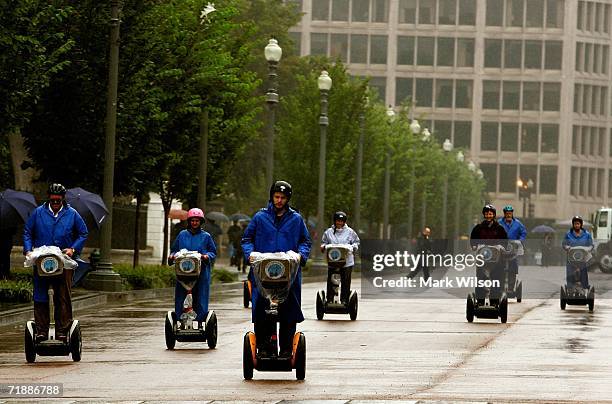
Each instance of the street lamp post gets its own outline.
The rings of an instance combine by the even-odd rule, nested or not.
[[[528,219],[529,215],[527,209],[528,200],[530,204],[531,193],[533,189],[534,183],[530,178],[526,181],[520,178],[517,181],[517,186],[519,190],[519,199],[522,199],[523,203],[523,217]]]
[[[422,200],[421,223],[421,230],[427,225],[427,184],[424,184],[422,194]],[[431,138],[431,134],[428,128],[424,128],[422,132],[421,140],[425,143],[429,142],[430,138]]]
[[[412,161],[410,165],[410,174],[409,195],[409,199],[408,232],[408,239],[412,238],[413,219],[414,209],[414,202],[415,164],[416,159],[415,156],[412,156]],[[409,125],[412,135],[417,135],[421,132],[421,127],[418,120],[412,119],[411,124]],[[413,151],[416,152],[416,141],[413,147]]]
[[[315,244],[318,255],[320,251],[319,247],[324,228],[325,191],[326,163],[326,133],[329,122],[327,113],[328,109],[328,93],[332,86],[332,80],[329,76],[327,71],[322,71],[318,79],[318,86],[321,98],[320,103],[320,115],[319,119],[320,133],[319,173],[318,196],[317,234],[317,239]]]
[[[448,200],[448,174],[447,170],[444,170],[443,200],[442,213],[441,235],[444,240],[447,236],[447,218],[448,214],[447,210]],[[445,153],[449,153],[453,149],[453,145],[449,139],[445,139],[444,143],[443,143],[442,147]]]
[[[277,67],[282,55],[282,49],[278,44],[277,40],[272,38],[264,50],[265,57],[268,62],[268,90],[266,94],[266,102],[268,106],[268,117],[266,129],[267,143],[267,157],[266,176],[267,184],[272,184],[273,178],[274,154],[274,137],[275,115],[275,110],[279,100],[277,85]]]
[[[383,234],[382,239],[386,241],[389,237],[388,231],[389,223],[390,197],[390,182],[391,160],[391,148],[388,143],[387,146],[385,161],[384,193],[383,210]],[[389,119],[389,124],[391,125],[395,118],[395,112],[390,105],[387,111],[387,115]]]
[[[455,238],[458,239],[460,235],[460,213],[461,191],[461,184],[457,183],[457,189],[455,205],[455,218],[454,224]],[[461,150],[457,152],[456,158],[459,163],[463,163],[465,156]]]
[[[103,194],[104,202],[109,211],[101,228],[100,241],[100,261],[96,270],[88,275],[87,283],[90,288],[108,291],[121,291],[121,282],[119,274],[113,271],[111,256],[112,223],[115,150],[117,107],[118,68],[119,62],[119,30],[120,26],[119,11],[119,0],[111,0],[109,74],[106,119],[106,131]]]

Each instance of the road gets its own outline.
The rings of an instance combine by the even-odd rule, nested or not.
[[[307,341],[307,369],[305,381],[296,381],[293,373],[256,372],[252,381],[242,379],[242,338],[250,325],[250,311],[241,307],[241,292],[233,291],[213,296],[211,303],[219,318],[219,336],[217,349],[209,350],[204,343],[178,343],[175,351],[165,350],[163,315],[172,305],[170,299],[96,308],[79,313],[84,339],[83,360],[75,364],[67,357],[38,357],[36,364],[26,364],[23,352],[23,325],[1,328],[0,383],[64,383],[64,400],[135,400],[139,401],[198,400],[241,400],[254,401],[309,400],[501,401],[526,402],[612,401],[612,276],[594,272],[590,276],[598,291],[594,314],[584,307],[571,306],[565,311],[559,310],[558,285],[546,281],[536,297],[510,303],[508,324],[479,319],[471,324],[465,321],[465,296],[444,298],[369,299],[360,301],[359,318],[353,322],[345,315],[327,315],[323,321],[316,321],[314,306],[316,290],[323,287],[323,282],[304,284],[302,296],[306,320],[298,327],[305,333]],[[526,289],[545,279],[563,279],[563,268],[530,268],[521,269]]]

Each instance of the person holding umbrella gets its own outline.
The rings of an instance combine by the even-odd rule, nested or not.
[[[66,189],[63,185],[55,183],[48,186],[48,201],[36,208],[27,221],[24,230],[23,238],[24,248],[24,255],[28,256],[34,248],[45,246],[58,246],[67,256],[72,257],[79,254],[83,247],[88,235],[87,227],[80,214],[65,201]],[[51,282],[40,278],[34,269],[34,316],[37,329],[36,341],[42,341],[48,338],[49,325],[50,321],[49,310],[48,288],[50,283],[54,290],[54,304],[59,315],[56,316],[56,339],[65,342],[72,322],[71,288],[72,280],[72,270],[64,268],[64,278],[60,281]]]

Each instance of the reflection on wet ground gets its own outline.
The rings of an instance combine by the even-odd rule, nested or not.
[[[575,338],[568,338],[565,343],[564,348],[570,352],[573,353],[580,353],[585,352],[585,350],[590,348],[590,346],[587,339],[577,337]]]

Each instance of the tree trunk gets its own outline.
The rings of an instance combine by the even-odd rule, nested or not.
[[[134,232],[134,246],[133,263],[133,267],[139,266],[139,253],[140,233],[139,229],[140,217],[140,212],[142,201],[142,193],[136,193],[136,206]]]
[[[164,219],[163,234],[164,232],[162,259],[162,266],[167,264],[168,253],[169,233],[169,214],[171,203],[162,202],[164,210]]]
[[[18,128],[8,133],[9,145],[13,169],[15,189],[23,191],[34,192],[34,177],[39,173],[33,168],[22,169],[22,164],[29,161],[27,151],[24,144],[24,140]]]

